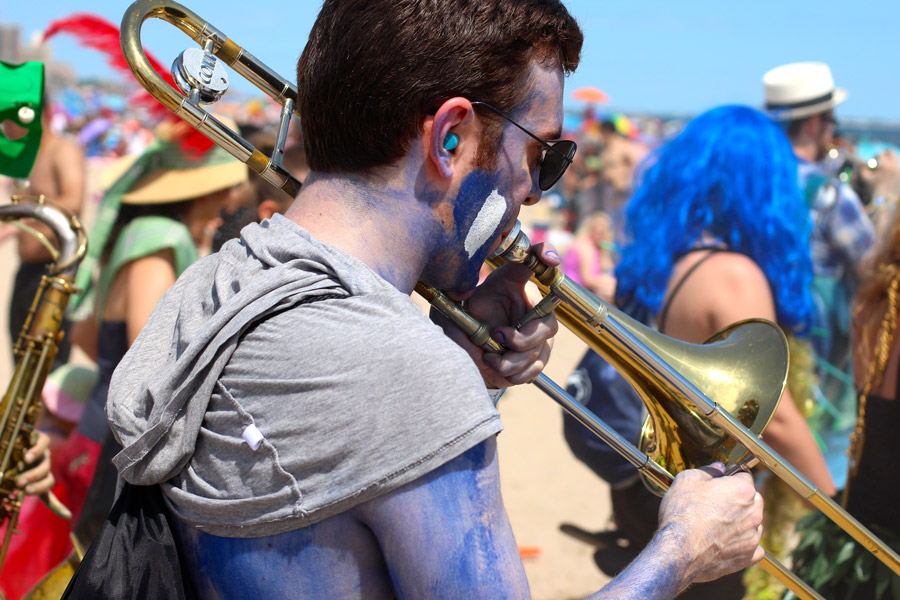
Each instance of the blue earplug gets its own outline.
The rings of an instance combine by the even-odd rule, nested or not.
[[[445,137],[443,141],[443,148],[448,151],[454,150],[458,145],[459,141],[459,137],[457,134],[450,132]]]

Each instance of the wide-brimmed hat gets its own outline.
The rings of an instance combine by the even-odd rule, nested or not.
[[[200,152],[193,152],[183,146],[184,136],[159,135],[140,156],[123,158],[106,169],[101,175],[101,186],[106,190],[91,231],[88,254],[82,260],[76,279],[76,286],[81,292],[70,297],[69,306],[74,321],[86,318],[93,303],[85,301],[93,295],[93,274],[117,221],[121,204],[142,205],[161,204],[193,200],[215,192],[226,190],[249,179],[247,167],[215,143]],[[233,121],[225,124],[233,129]]]
[[[799,62],[779,66],[767,72],[763,77],[765,107],[774,119],[784,121],[802,118],[825,112],[846,100],[848,96],[847,90],[835,87],[833,76],[827,64],[819,62]]]
[[[157,204],[184,201],[204,196],[233,186],[248,180],[247,167],[220,147],[214,146],[199,156],[192,156],[183,149],[178,142],[163,142],[155,148],[152,163],[143,166],[143,172],[121,197],[122,204]],[[128,172],[141,157],[137,156],[122,157],[105,169],[100,178],[101,188],[108,189]]]

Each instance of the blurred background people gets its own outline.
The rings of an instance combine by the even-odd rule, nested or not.
[[[813,435],[797,405],[806,402],[804,385],[810,378],[797,372],[804,355],[799,338],[808,334],[813,318],[808,211],[796,183],[796,161],[785,134],[766,116],[750,107],[724,106],[710,110],[694,119],[678,137],[649,157],[647,169],[626,211],[627,243],[616,271],[618,303],[628,312],[668,336],[699,344],[730,324],[747,318],[764,318],[779,323],[792,338],[792,380],[796,385],[787,389],[765,433],[765,441],[829,495],[837,491]],[[635,477],[630,483],[623,482],[612,492],[613,510],[620,536],[628,541],[632,552],[639,551],[647,541],[646,532],[654,527],[658,502]],[[741,598],[745,594],[739,575],[690,589],[684,597],[711,598]],[[783,524],[768,522],[769,551],[780,551],[773,535],[784,529],[793,530],[795,515]],[[778,495],[779,505],[790,502],[774,480],[767,494]],[[602,374],[585,373],[597,385],[602,385]]]
[[[833,110],[848,97],[847,91],[836,86],[829,66],[819,62],[800,62],[779,66],[765,73],[763,83],[766,110],[784,128],[798,161],[799,184],[812,219],[810,242],[814,276],[812,289],[815,303],[814,319],[810,337],[815,351],[817,385],[813,387],[816,401],[811,423],[823,445],[830,471],[839,489],[843,488],[846,472],[846,453],[855,418],[855,393],[853,382],[850,337],[850,302],[856,290],[861,262],[874,242],[874,228],[857,194],[850,185],[826,170],[822,163],[834,145],[834,133],[837,122]],[[898,164],[894,163],[868,175],[870,184],[882,195],[882,183],[896,177]]]
[[[887,235],[879,238],[873,254],[865,261],[854,305],[852,327],[854,354],[854,380],[859,391],[857,417],[851,439],[847,483],[844,489],[843,503],[848,512],[896,551],[900,551],[900,517],[897,512],[886,508],[885,501],[896,496],[900,473],[896,457],[897,444],[896,426],[900,421],[899,383],[900,339],[897,335],[898,304],[900,300],[900,219],[895,216]],[[803,535],[793,555],[794,570],[826,598],[851,598],[858,600],[895,597],[900,589],[900,579],[821,513],[814,513],[800,522]]]
[[[645,147],[631,139],[618,129],[615,120],[605,118],[596,128],[596,134],[586,135],[580,147],[584,152],[583,156],[576,156],[572,173],[562,185],[574,208],[572,226],[575,231],[595,212],[605,212],[611,219],[612,229],[620,229],[623,222],[623,212],[633,190],[633,180],[636,168],[647,152]],[[618,115],[618,120],[634,127],[624,115]]]
[[[571,279],[590,290],[608,302],[613,302],[616,282],[613,272],[615,265],[615,248],[610,218],[606,212],[598,211],[588,216],[582,223],[573,238],[563,257],[561,268]]]
[[[52,113],[49,103],[45,101],[41,114],[42,128],[40,144],[36,160],[27,179],[15,181],[13,192],[23,195],[45,196],[49,200],[70,211],[77,216],[81,213],[85,192],[85,164],[83,151],[74,139],[54,133],[50,125]],[[19,265],[13,285],[10,302],[8,328],[13,345],[24,323],[41,281],[51,260],[50,251],[31,235],[20,233],[17,237]],[[68,362],[70,350],[68,335],[69,323],[66,319],[61,329],[65,334],[59,346],[54,364],[58,366]],[[3,120],[0,124],[5,135],[15,138],[24,134],[25,130],[11,120]],[[56,243],[45,226],[31,222],[35,229],[46,234],[51,243]],[[19,230],[11,225],[5,225],[0,234],[0,239]]]
[[[104,176],[109,186],[91,233],[92,255],[99,265],[96,283],[91,285],[91,261],[85,261],[79,274],[78,285],[91,291],[80,299],[91,311],[91,317],[76,324],[73,333],[77,343],[96,361],[99,371],[99,380],[75,432],[60,451],[65,459],[80,464],[77,472],[69,473],[71,508],[77,519],[75,534],[84,545],[90,543],[112,504],[117,475],[110,459],[119,451],[107,424],[105,410],[106,396],[111,376],[122,357],[138,335],[157,302],[176,279],[198,256],[198,248],[208,231],[208,224],[218,216],[223,204],[235,188],[247,184],[246,167],[216,145],[199,156],[187,153],[180,145],[177,131],[157,140],[139,157],[127,157],[112,165]]]

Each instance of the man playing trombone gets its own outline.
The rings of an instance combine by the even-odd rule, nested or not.
[[[245,228],[240,238],[187,270],[164,297],[113,377],[107,410],[113,431],[125,449],[114,459],[122,477],[132,485],[161,485],[194,587],[202,597],[265,598],[461,598],[528,597],[528,584],[501,498],[495,439],[502,427],[488,391],[530,381],[543,369],[557,325],[552,316],[511,328],[532,306],[522,291],[531,272],[519,265],[506,265],[477,286],[480,265],[514,227],[520,207],[533,204],[558,180],[574,156],[575,143],[556,140],[562,132],[563,77],[578,64],[583,33],[557,0],[372,0],[365,2],[326,0],[298,64],[299,107],[311,173],[288,213]],[[597,598],[671,598],[693,582],[716,578],[760,560],[761,501],[748,474],[724,477],[721,464],[680,474],[663,501],[657,537],[633,565],[597,594]],[[418,280],[449,292],[492,329],[492,337],[508,349],[504,354],[485,354],[444,323],[444,332],[420,313],[408,297]],[[552,248],[536,249],[544,262],[559,263]]]

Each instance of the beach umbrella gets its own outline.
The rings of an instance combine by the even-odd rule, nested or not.
[[[577,89],[572,92],[571,96],[573,100],[593,104],[601,104],[609,102],[609,95],[597,87],[586,86]]]

